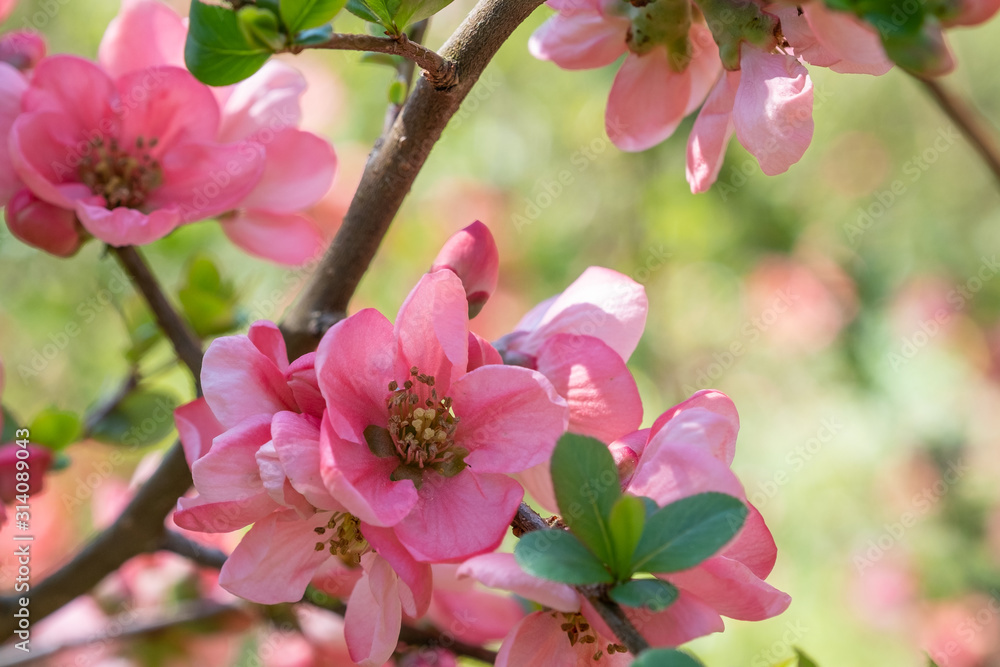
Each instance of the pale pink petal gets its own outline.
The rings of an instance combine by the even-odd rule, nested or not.
[[[548,380],[538,372],[512,366],[486,365],[461,377],[450,389],[454,412],[460,419],[455,436],[456,443],[470,452],[465,462],[478,473],[512,473],[531,467],[549,459],[558,439],[566,431],[568,412],[566,403],[556,392]]]
[[[208,452],[212,444],[213,439],[224,431],[225,427],[219,423],[204,397],[193,401],[174,409],[174,419],[189,467]]]
[[[248,418],[264,415],[269,418],[278,412],[287,410],[296,411],[294,399],[282,373],[272,360],[266,356],[245,336],[226,336],[212,342],[205,354],[202,375],[202,386],[206,399],[220,422],[230,428]]]
[[[560,628],[565,619],[554,612],[536,612],[527,616],[514,627],[501,646],[495,662],[496,667],[578,667],[578,661],[565,631]]]
[[[398,538],[393,529],[378,527],[362,523],[361,530],[363,536],[380,556],[388,562],[401,580],[400,597],[404,611],[409,617],[418,618],[425,614],[430,604],[433,590],[433,579],[431,565],[416,561]]]
[[[722,556],[710,558],[691,570],[672,574],[667,577],[672,583],[692,593],[722,615],[739,620],[758,621],[773,617],[785,610],[792,600],[788,595],[776,589],[756,576],[743,564]]]
[[[524,607],[515,598],[481,590],[456,591],[436,590],[429,615],[434,624],[451,632],[459,641],[479,645],[504,638],[526,614]]]
[[[155,0],[123,0],[120,12],[108,25],[98,50],[98,61],[112,77],[118,77],[128,72],[163,65],[184,66],[184,46],[187,34],[187,29],[182,18],[165,4]]]
[[[173,517],[174,522],[179,528],[202,533],[227,533],[241,529],[252,523],[265,518],[280,507],[261,487],[260,493],[237,500],[218,501],[199,496],[179,498]]]
[[[401,627],[402,613],[398,592],[398,579],[389,564],[383,559],[371,554],[366,557],[366,574],[357,584],[349,599],[345,616],[345,636],[352,661],[366,667],[378,667],[387,661],[395,649]]]
[[[264,210],[240,209],[233,214],[220,219],[221,227],[228,238],[236,245],[252,255],[287,265],[300,265],[313,258],[324,248],[325,241],[315,221],[305,215],[297,213],[278,213]]]
[[[321,473],[320,440],[320,420],[314,417],[293,412],[278,412],[271,421],[271,434],[276,452],[284,472],[294,489],[300,493],[316,508],[328,510],[343,510],[342,506],[332,498],[323,481]]]
[[[565,398],[569,408],[569,431],[593,437],[607,443],[634,431],[639,427],[642,419],[642,405],[636,383],[621,357],[598,338],[565,334],[558,334],[550,338],[538,353],[536,367],[553,385],[557,393]]]
[[[438,393],[446,393],[454,380],[466,373],[468,358],[468,305],[462,282],[454,273],[443,271],[424,275],[401,306],[395,326],[398,349],[396,366],[397,380],[401,383],[409,377],[411,367],[416,367],[420,373],[434,376]]]
[[[806,20],[820,43],[839,55],[841,61],[830,65],[833,71],[844,73],[861,73],[875,75],[882,75],[890,70],[893,64],[886,54],[876,31],[852,15],[826,8],[822,3],[805,3],[802,9]]]
[[[337,323],[323,336],[316,353],[315,365],[319,387],[328,404],[335,407],[337,412],[349,420],[354,428],[352,436],[356,439],[361,438],[364,428],[372,424],[388,426],[386,399],[389,393],[388,386],[393,379],[395,355],[392,324],[380,313],[373,309],[365,309]]]
[[[559,512],[555,497],[551,478],[549,462],[547,461],[515,474],[515,478],[521,483],[533,503],[554,514]]]
[[[100,129],[105,134],[114,134],[117,127],[117,119],[114,109],[120,102],[118,93],[111,79],[99,66],[77,56],[57,55],[42,60],[34,69],[29,87],[21,101],[24,112],[49,111],[59,112],[63,116],[62,121],[65,130],[71,133],[80,134]]]
[[[607,344],[625,360],[629,358],[636,347],[645,327],[648,303],[643,286],[621,273],[602,267],[589,267],[561,294],[546,308],[536,327],[518,343],[518,350],[534,355],[547,338],[560,333],[597,337]],[[537,313],[533,309],[515,329],[526,330],[525,322],[537,319]]]
[[[417,560],[428,562],[453,562],[496,549],[502,540],[523,496],[523,490],[517,482],[505,475],[487,473],[477,474],[468,469],[449,479],[434,473],[425,474],[423,484],[419,490],[420,498],[412,510],[395,528],[398,537]],[[491,508],[487,514],[481,510],[486,507]]]
[[[247,498],[262,492],[263,488],[255,456],[257,450],[271,439],[271,415],[255,415],[246,419],[215,438],[209,450],[191,465],[192,476],[195,486],[203,498],[221,501]]]
[[[149,194],[144,205],[153,209],[174,206],[180,207],[185,222],[199,221],[233,209],[246,197],[259,180],[264,164],[264,154],[259,151],[247,151],[238,144],[191,143],[178,146],[165,155],[161,161],[164,182]]]
[[[607,135],[614,145],[625,151],[642,151],[660,143],[671,135],[683,119],[691,96],[691,70],[678,73],[671,68],[665,46],[659,46],[642,55],[629,53],[617,75],[610,91],[605,120]]]
[[[723,393],[713,390],[700,390],[685,401],[665,411],[654,423],[651,429],[651,434],[655,434],[672,422],[678,428],[681,424],[693,423],[702,437],[697,443],[712,452],[717,458],[728,465],[732,464],[735,454],[735,447],[740,424],[737,410],[730,398]]]
[[[696,638],[725,630],[723,620],[715,610],[695,596],[682,589],[677,599],[667,609],[656,613],[635,609],[626,609],[626,615],[640,632],[655,647],[676,647]],[[593,623],[602,623],[599,618],[595,619],[591,614],[587,617]]]
[[[335,422],[339,422],[343,431],[345,420],[331,407],[327,412],[322,423],[320,450],[322,479],[334,499],[343,504],[349,512],[365,522],[377,526],[393,526],[409,514],[418,501],[418,494],[412,480],[391,481],[390,476],[399,464],[398,457],[378,458],[371,452],[362,436],[352,439],[345,439],[337,431]]]
[[[580,610],[580,596],[571,586],[535,577],[524,572],[516,562],[513,553],[490,553],[471,558],[459,566],[457,573],[459,577],[471,577],[488,587],[506,590],[543,605],[562,612],[575,612]]]
[[[733,110],[733,121],[737,137],[742,145],[757,158],[763,172],[768,175],[776,175],[785,171],[802,157],[811,140],[813,131],[812,109],[813,103],[813,86],[806,70],[794,57],[785,54],[767,53],[755,48],[743,48],[741,56],[741,75]]]
[[[688,66],[691,77],[691,88],[688,103],[684,113],[684,117],[695,111],[704,101],[722,72],[722,65],[717,46],[710,30],[705,24],[693,23],[689,34],[692,50],[692,58]]]
[[[632,494],[649,497],[662,506],[693,494],[712,491],[723,493],[743,499],[745,495],[741,484],[730,468],[702,448],[696,447],[666,445],[653,448],[654,441],[666,432],[662,431],[651,441],[627,490]]]
[[[602,67],[610,64],[627,51],[626,38],[630,23],[626,17],[606,16],[593,9],[584,8],[565,14],[558,14],[551,17],[535,31],[529,40],[529,51],[538,59],[552,61],[563,69],[574,70]]]
[[[717,178],[725,157],[726,148],[734,131],[732,112],[740,78],[740,72],[724,72],[710,93],[694,124],[688,141],[687,154],[686,176],[692,192],[696,194],[707,191]]]
[[[293,509],[274,513],[259,522],[246,534],[225,563],[219,575],[219,584],[231,593],[260,604],[274,604],[299,601],[315,571],[330,555],[324,550],[316,550],[317,536],[313,528],[325,526],[331,516],[327,513],[318,513],[309,520],[301,520]]]
[[[170,233],[183,222],[180,212],[175,209],[160,209],[147,213],[132,208],[118,207],[110,210],[102,205],[94,205],[82,200],[75,203],[76,214],[82,226],[95,237],[113,246],[144,245],[160,239]]]
[[[223,119],[218,141],[232,142],[250,139],[268,144],[273,136],[284,129],[297,127],[301,119],[300,98],[308,85],[302,74],[288,65],[273,60],[268,62],[252,76],[234,86],[226,88],[225,100],[222,107]]]
[[[6,205],[7,201],[24,186],[15,172],[10,153],[7,149],[7,144],[6,140],[17,117],[21,112],[21,99],[24,92],[27,88],[27,80],[18,70],[6,63],[0,62],[0,139],[0,186],[0,206]]]
[[[330,188],[337,166],[337,159],[332,146],[325,140],[314,134],[293,128],[288,128],[274,134],[270,142],[264,143],[266,154],[265,168],[259,181],[250,194],[238,205],[242,209],[260,209],[277,213],[293,213],[312,206],[322,198]]]
[[[503,360],[500,354],[490,343],[473,332],[469,332],[469,352],[468,371],[470,372],[484,365],[503,364]]]
[[[790,4],[776,3],[765,6],[766,11],[779,19],[783,36],[790,46],[788,52],[810,64],[822,67],[829,67],[841,61],[843,57],[833,44],[825,44],[819,40],[808,20],[805,13],[806,8]]]
[[[317,509],[304,496],[293,487],[282,465],[273,441],[269,441],[260,447],[256,452],[254,457],[259,471],[260,480],[268,495],[279,505],[295,509],[301,518],[309,518]],[[333,507],[325,507],[322,509],[342,509],[338,504],[332,503]]]

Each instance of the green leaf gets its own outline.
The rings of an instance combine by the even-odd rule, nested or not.
[[[205,4],[197,0],[192,0],[190,15],[190,25],[185,46],[185,63],[194,76],[207,85],[220,86],[233,84],[247,78],[261,68],[271,55],[271,50],[249,42],[240,27],[236,13],[225,7]]]
[[[693,495],[670,504],[658,511],[647,519],[643,534],[634,556],[632,567],[635,572],[665,573],[685,570],[698,564],[714,554],[730,540],[741,528],[747,515],[747,508],[738,498],[719,493],[712,492]]]
[[[394,18],[397,24],[400,28],[404,28],[412,24],[436,14],[450,4],[454,0],[402,0]]]
[[[676,600],[679,594],[677,588],[668,582],[657,579],[634,579],[615,586],[608,592],[611,599],[625,606],[637,608],[644,607],[653,612],[658,612],[665,609]]]
[[[54,408],[47,408],[41,412],[37,414],[29,427],[31,442],[47,446],[54,451],[58,451],[75,442],[79,437],[82,430],[82,425],[78,416],[72,412],[58,410]]]
[[[294,37],[293,44],[301,46],[314,46],[329,41],[333,34],[333,26],[328,24],[321,26],[301,31]]]
[[[573,434],[565,434],[558,443],[552,457],[550,466],[555,496],[563,520],[573,533],[605,563],[612,563],[614,558],[611,530],[609,523],[612,508],[621,495],[620,484],[614,460],[607,446],[595,439]]]
[[[3,425],[2,432],[0,432],[0,444],[13,442],[17,439],[15,434],[19,427],[18,423],[10,412],[4,407],[0,405],[0,413],[2,413]]]
[[[281,16],[288,31],[292,33],[326,24],[344,7],[346,0],[281,0],[280,5]]]
[[[795,647],[794,649],[796,656],[798,660],[798,667],[817,667],[816,663],[799,648]]]
[[[197,334],[202,337],[225,333],[234,329],[239,325],[240,319],[237,314],[237,301],[235,289],[231,282],[223,280],[215,263],[208,257],[202,255],[193,257],[187,267],[185,284],[177,292],[183,311]]]
[[[135,447],[145,446],[158,442],[174,431],[173,409],[179,404],[174,396],[157,390],[136,390],[123,399],[94,425],[91,431],[93,437],[104,442]]]
[[[277,16],[269,10],[250,5],[241,7],[237,12],[238,23],[243,35],[249,44],[273,51],[278,51],[284,48],[286,39],[280,28]]]
[[[377,53],[366,53],[361,54],[360,62],[368,64],[384,65],[397,70],[400,62],[404,60],[401,56],[397,56],[389,54]]]
[[[398,80],[393,80],[388,89],[389,102],[397,106],[401,106],[405,103],[406,95],[406,85],[402,82]]]
[[[928,663],[927,667],[939,667],[937,663],[935,662],[933,658],[928,655]]]
[[[703,667],[702,663],[692,657],[688,654],[674,649],[649,649],[642,652],[638,658],[632,663],[632,667]]]
[[[546,579],[574,585],[601,583],[610,583],[614,580],[611,574],[591,551],[572,534],[563,530],[551,529],[534,531],[524,535],[516,545],[514,553],[516,561],[525,572]]]
[[[393,19],[400,7],[400,0],[348,0],[346,6],[348,11],[369,22],[380,24],[392,35],[399,35],[401,31]]]
[[[609,519],[611,530],[614,555],[612,569],[617,579],[622,580],[628,579],[632,573],[631,567],[633,554],[641,538],[645,521],[645,505],[643,500],[635,496],[624,495],[618,499],[612,508]]]

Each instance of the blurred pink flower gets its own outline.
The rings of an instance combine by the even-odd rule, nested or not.
[[[16,5],[18,0],[0,0],[0,22],[4,21],[12,12]]]
[[[44,38],[37,32],[26,30],[19,30],[0,35],[0,62],[6,63],[19,70],[23,71],[31,69],[46,55],[46,44]]]
[[[452,235],[446,242],[432,264],[430,271],[449,270],[456,274],[462,281],[469,304],[469,318],[476,317],[496,288],[499,269],[499,253],[493,237],[487,226],[478,220]]]

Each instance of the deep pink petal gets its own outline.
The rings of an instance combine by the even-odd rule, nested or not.
[[[486,225],[478,220],[449,237],[432,264],[430,271],[449,270],[455,273],[462,281],[469,304],[470,317],[478,313],[495,290],[498,282],[499,260],[499,253],[494,237]]]
[[[470,372],[484,365],[503,364],[503,360],[500,354],[490,343],[473,332],[469,332],[469,354],[468,369]]]
[[[260,180],[248,197],[240,203],[240,208],[261,209],[278,213],[294,213],[314,205],[328,192],[333,181],[337,166],[337,158],[332,146],[325,140],[314,134],[293,128],[288,128],[274,134],[270,142],[262,143],[266,151],[266,164]]]
[[[388,562],[403,584],[400,590],[404,613],[411,617],[418,618],[425,614],[430,604],[433,587],[432,569],[430,565],[416,561],[398,538],[393,529],[377,527],[362,523],[361,530],[364,537],[380,556]]]
[[[733,619],[754,621],[765,620],[783,612],[791,602],[790,596],[776,589],[756,576],[743,564],[722,556],[710,558],[691,570],[669,575],[669,580],[676,585],[692,593],[719,613]]]
[[[109,24],[102,39],[98,52],[98,61],[112,77],[118,77],[128,72],[164,65],[184,67],[184,46],[187,34],[187,29],[181,17],[165,4],[155,0],[123,0],[121,11]]]
[[[286,371],[289,386],[292,391],[297,405],[302,412],[320,418],[325,411],[325,401],[319,389],[315,365],[316,352],[304,355],[290,364]]]
[[[553,385],[557,393],[567,400],[570,418],[568,430],[596,438],[608,443],[638,429],[642,419],[642,404],[636,383],[621,357],[605,343],[595,337],[558,334],[550,338],[538,353],[536,367]]]
[[[529,40],[529,51],[538,59],[552,61],[563,69],[574,70],[602,67],[610,64],[627,51],[626,38],[630,24],[626,17],[606,16],[595,9],[583,8],[574,11],[552,16],[536,30]]]
[[[401,383],[408,378],[411,367],[416,367],[420,373],[434,376],[438,393],[446,393],[454,380],[466,372],[468,360],[468,306],[464,288],[460,279],[454,273],[443,271],[424,275],[401,306],[395,325],[398,348],[396,367],[397,380]]]
[[[146,213],[132,208],[118,207],[110,210],[102,205],[95,205],[83,200],[75,202],[76,214],[81,224],[91,235],[113,246],[120,247],[131,245],[144,245],[159,240],[177,228],[183,221],[180,211],[176,209],[161,209]]]
[[[219,575],[219,584],[231,593],[260,604],[274,604],[299,601],[317,568],[330,556],[325,550],[316,551],[317,536],[313,528],[325,526],[331,516],[327,513],[318,513],[308,520],[301,520],[293,509],[274,513],[257,523],[244,537],[225,563]]]
[[[535,577],[524,572],[516,562],[513,553],[491,553],[474,557],[464,562],[457,570],[458,577],[472,577],[487,587],[506,590],[556,610],[566,612],[577,612],[580,608],[580,596],[571,586]]]
[[[245,336],[228,336],[216,339],[205,353],[202,375],[202,385],[205,396],[215,415],[224,426],[233,427],[248,418],[263,415],[269,418],[278,412],[288,410],[295,411],[295,401],[282,373],[272,360],[266,356]]]
[[[117,90],[109,76],[97,65],[77,56],[57,55],[42,60],[34,69],[29,87],[22,100],[22,107],[25,112],[44,111],[55,111],[63,116],[62,121],[67,131],[78,134],[96,132],[107,136],[116,134],[118,125],[115,110],[120,103]]]
[[[323,481],[321,473],[320,440],[320,422],[317,418],[292,412],[278,412],[271,421],[271,434],[276,452],[284,472],[294,489],[300,493],[315,507],[326,510],[343,510],[342,506],[332,498]]]
[[[693,194],[707,191],[717,178],[725,157],[726,148],[734,131],[732,113],[740,78],[740,72],[724,72],[711,91],[694,124],[688,141],[687,154],[686,176]]]
[[[402,618],[402,613],[398,590],[398,580],[389,563],[373,554],[365,558],[371,558],[365,574],[355,587],[348,602],[345,618],[345,635],[351,659],[364,667],[379,667],[392,655],[398,641]]]
[[[761,514],[752,504],[747,503],[749,513],[743,527],[737,535],[719,555],[723,556],[746,565],[755,576],[761,579],[766,578],[773,568],[777,555],[777,548],[772,535],[767,527]]]
[[[70,257],[78,251],[82,244],[85,236],[74,211],[53,205],[34,196],[29,189],[22,189],[14,194],[7,204],[4,216],[11,234],[23,242],[60,257]]]
[[[300,265],[313,258],[324,248],[325,241],[315,221],[305,215],[296,213],[276,213],[264,210],[241,209],[232,214],[221,219],[220,224],[227,237],[236,245],[252,255],[287,265]]]
[[[643,286],[621,273],[602,267],[589,267],[562,293],[551,302],[540,317],[537,309],[529,312],[515,330],[529,329],[527,323],[537,320],[537,326],[517,342],[517,350],[534,355],[548,337],[563,333],[579,336],[593,336],[600,339],[626,360],[632,355],[643,332],[648,308],[648,301]]]
[[[453,410],[460,420],[455,435],[456,443],[470,452],[465,462],[477,473],[512,473],[531,467],[549,459],[558,439],[566,431],[568,412],[566,403],[556,392],[548,380],[538,372],[513,366],[487,365],[463,376],[452,386]]]
[[[660,143],[671,135],[683,119],[691,96],[691,70],[678,73],[670,67],[666,47],[659,46],[641,56],[630,52],[617,75],[610,91],[605,120],[607,134],[613,144],[624,151],[642,151]]]
[[[28,84],[23,74],[13,67],[6,63],[0,61],[0,206],[6,205],[9,199],[23,186],[15,171],[10,153],[7,149],[6,140],[17,117],[21,112],[21,99]]]
[[[783,172],[800,159],[811,141],[813,130],[812,110],[813,102],[813,86],[806,70],[793,56],[782,54],[767,53],[755,48],[743,48],[741,55],[741,77],[734,104],[733,121],[737,137],[742,145],[757,158],[763,172],[768,175],[775,175]]]
[[[365,309],[337,323],[323,336],[316,353],[315,365],[319,387],[328,404],[335,407],[337,413],[349,420],[354,429],[353,438],[361,438],[364,428],[370,425],[388,426],[386,399],[389,393],[388,386],[393,379],[395,356],[392,324],[380,313],[373,309]]]
[[[561,629],[563,618],[554,612],[534,612],[523,619],[513,628],[500,647],[495,663],[496,667],[578,667],[578,661],[565,631]]]
[[[189,467],[208,452],[214,438],[222,433],[226,429],[218,421],[204,398],[200,398],[174,409],[174,419]]]
[[[219,141],[232,142],[250,139],[270,144],[276,134],[288,128],[297,127],[301,119],[300,98],[308,85],[302,74],[288,65],[273,60],[268,62],[255,74],[232,87],[225,89],[227,93],[223,107],[223,118]]]
[[[69,209],[73,209],[75,200],[92,196],[90,190],[79,182],[78,168],[82,150],[87,150],[86,140],[82,140],[71,122],[67,122],[65,114],[54,112],[41,112],[20,114],[12,125],[8,138],[9,157],[17,176],[37,197],[54,205]]]
[[[261,492],[263,488],[255,456],[258,449],[271,439],[271,415],[253,415],[215,438],[210,449],[191,466],[193,481],[201,496],[206,499],[218,501],[237,500],[250,497]]]
[[[288,369],[288,363],[287,348],[280,329],[272,322],[265,320],[258,320],[249,327],[247,337],[253,345],[283,373]]]
[[[343,504],[349,512],[367,523],[378,526],[393,526],[409,514],[418,501],[418,494],[411,480],[391,481],[390,476],[400,462],[396,457],[377,458],[369,449],[362,435],[348,439],[341,436],[333,422],[339,422],[343,432],[345,420],[331,408],[327,411],[321,426],[321,473],[325,485],[335,500]]]
[[[428,562],[453,562],[496,549],[501,542],[523,496],[523,490],[517,482],[504,475],[487,473],[477,474],[467,469],[449,479],[434,473],[425,474],[418,501],[412,510],[395,528],[398,537],[417,560]],[[487,514],[481,510],[486,507],[491,508]]]
[[[735,447],[740,424],[737,410],[730,398],[723,393],[713,390],[700,390],[683,402],[665,411],[654,423],[651,429],[651,434],[655,434],[671,422],[677,427],[684,423],[693,422],[705,436],[702,445],[708,448],[715,456],[728,465],[732,464],[735,454]]]

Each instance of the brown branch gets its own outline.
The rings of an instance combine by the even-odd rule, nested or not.
[[[917,78],[944,113],[954,122],[980,156],[1000,186],[1000,151],[993,136],[986,128],[986,123],[978,116],[976,112],[959,97],[946,89],[941,83],[934,79]]]
[[[447,90],[458,84],[458,71],[456,63],[423,46],[417,41],[411,41],[405,32],[396,37],[382,37],[364,34],[356,34],[334,33],[326,42],[306,47],[300,46],[291,47],[290,52],[297,53],[305,49],[348,50],[383,53],[400,56],[414,63],[424,70],[424,76],[436,89]]]
[[[404,59],[397,65],[395,80],[404,86],[407,97],[412,89],[414,69],[415,64],[412,60]],[[422,43],[427,31],[429,19],[424,19],[411,26],[407,32],[407,37],[414,43],[418,44]],[[403,105],[391,102],[387,107],[382,135],[387,135],[399,114]]]
[[[574,588],[589,601],[615,635],[632,654],[637,656],[644,650],[649,649],[649,644],[627,617],[621,607],[607,597],[606,592],[602,587],[596,588],[592,586],[575,586]],[[522,502],[511,524],[514,534],[519,537],[528,532],[552,529],[532,508]]]
[[[459,76],[457,85],[447,90],[439,90],[426,80],[419,81],[393,126],[370,157],[360,184],[339,231],[296,303],[287,314],[282,327],[291,356],[298,356],[315,348],[325,331],[345,315],[348,304],[417,175],[445,127],[494,55],[518,25],[540,4],[542,0],[481,0],[439,53],[454,63]]]
[[[228,557],[223,551],[193,541],[174,531],[165,530],[159,545],[160,550],[168,551],[184,557],[201,566],[220,570]]]
[[[110,248],[124,268],[149,305],[160,328],[171,342],[178,356],[193,374],[196,386],[200,386],[200,379],[203,353],[200,342],[185,321],[179,315],[167,299],[155,277],[136,248],[130,246]]]

